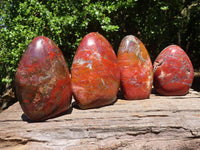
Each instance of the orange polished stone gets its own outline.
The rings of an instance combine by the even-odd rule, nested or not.
[[[68,68],[63,55],[60,49],[56,45],[53,41],[46,37],[40,36],[33,39],[26,50],[22,57],[17,70],[15,78],[16,92],[17,97],[25,114],[30,120],[35,121],[40,121],[48,119],[60,114],[68,110],[71,104],[72,91]]]
[[[116,99],[117,94],[119,89],[120,79],[120,75],[119,68],[117,62],[117,58],[110,44],[103,36],[98,33],[93,32],[86,35],[81,42],[76,52],[73,62],[71,72],[72,87],[74,96],[76,101],[80,108],[85,109],[90,108],[99,107],[113,103]]]
[[[189,58],[185,52],[179,46],[175,45],[169,45],[171,46],[166,47],[157,57],[154,63],[154,87],[157,92],[162,95],[170,96],[175,95],[184,95],[188,93],[190,87],[191,87],[193,80],[193,75],[194,73],[192,64]]]
[[[134,36],[130,35],[128,35],[122,39],[118,52],[118,61],[120,69],[121,81],[121,86],[124,97],[129,100],[142,99],[149,98],[151,92],[153,79],[153,74],[152,65],[149,54],[144,45],[139,39]]]

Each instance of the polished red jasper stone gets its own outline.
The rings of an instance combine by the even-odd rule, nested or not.
[[[183,95],[187,94],[189,89],[192,84],[193,80],[193,67],[191,62],[188,56],[187,55],[179,46],[175,45],[171,45],[167,47],[166,47],[158,56],[155,61],[153,66],[154,68],[154,87],[157,92],[162,95]]]
[[[71,104],[72,91],[68,68],[63,55],[60,49],[56,45],[53,41],[46,37],[40,36],[33,39],[26,50],[22,57],[17,70],[15,78],[16,92],[17,97],[26,116],[31,120],[36,121],[40,121],[48,119],[56,116],[68,110]]]
[[[93,32],[86,35],[81,42],[76,52],[73,62],[71,71],[72,81],[72,87],[74,96],[76,101],[80,108],[85,109],[90,108],[99,107],[113,103],[116,99],[117,94],[119,89],[120,79],[120,75],[119,68],[117,62],[117,58],[110,44],[103,36],[98,33]]]
[[[124,37],[121,42],[118,51],[118,61],[120,69],[121,81],[121,86],[124,97],[128,100],[142,99],[149,98],[151,93],[153,76],[153,72],[151,60],[147,50],[146,49],[143,43],[136,37],[132,35],[127,35],[129,36]]]

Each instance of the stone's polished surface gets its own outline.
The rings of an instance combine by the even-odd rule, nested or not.
[[[117,94],[119,89],[120,79],[120,75],[119,68],[117,62],[117,58],[110,44],[103,36],[98,33],[93,32],[86,35],[81,42],[78,48],[74,58],[71,71],[72,81],[72,87],[74,96],[79,107],[83,109],[99,107],[113,103],[116,99]]]
[[[187,94],[189,89],[192,84],[193,80],[193,73],[194,75],[192,63],[187,55],[179,46],[175,45],[171,45],[167,47],[158,55],[158,56],[155,61],[153,66],[154,68],[154,86],[157,92],[162,95],[183,95]]]
[[[128,35],[122,39],[118,52],[118,61],[120,68],[121,81],[121,85],[124,97],[127,99],[131,100],[138,99],[142,99],[149,98],[151,92],[152,86],[153,76],[153,72],[151,60],[149,55],[144,45],[139,39],[134,36],[130,35]]]
[[[59,114],[65,112],[70,107],[72,94],[71,81],[70,82],[68,67],[66,63],[63,55],[60,49],[56,45],[53,41],[46,37],[40,36],[33,39],[33,40],[29,45],[22,57],[15,76],[16,91],[17,97],[19,101],[24,112],[28,118],[34,121],[39,121],[54,117]]]

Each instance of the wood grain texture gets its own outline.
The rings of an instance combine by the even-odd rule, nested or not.
[[[130,101],[127,101],[119,99],[114,105],[93,109],[81,110],[74,107],[63,115],[43,122],[36,122],[38,123],[29,122],[23,114],[23,113],[18,102],[1,113],[0,114],[0,150],[25,149],[51,149],[90,150],[99,150],[104,149],[109,150],[113,149],[120,150],[133,150],[166,149],[170,150],[174,149],[183,150],[200,149],[200,94],[190,89],[190,93],[185,96],[159,96],[152,93],[150,99]]]

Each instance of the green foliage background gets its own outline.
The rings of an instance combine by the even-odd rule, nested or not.
[[[137,36],[146,46],[153,61],[162,49],[171,44],[176,44],[180,46],[184,49],[191,59],[195,68],[200,68],[200,48],[200,0],[194,0],[189,1],[183,0],[108,0],[104,1],[98,0],[17,0],[0,0],[0,73],[0,95],[9,85],[11,87],[18,64],[23,53],[28,45],[34,37],[41,35],[47,36],[57,44],[63,52],[70,67],[71,65],[73,57],[78,46],[83,37],[90,32],[98,32],[108,39],[116,52],[117,52],[121,39],[125,36],[131,34]]]

